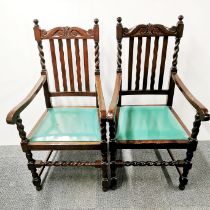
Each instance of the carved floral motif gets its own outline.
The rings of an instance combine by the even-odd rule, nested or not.
[[[172,35],[176,35],[176,27],[174,27],[168,28],[162,25],[158,24],[153,25],[151,24],[145,25],[141,24],[143,25],[138,25],[133,28],[129,29],[127,28],[123,28],[123,36],[155,36]]]
[[[93,30],[91,29],[87,31],[83,29],[76,27],[57,27],[48,31],[44,30],[41,30],[41,37],[42,39],[59,38],[65,38],[63,39],[70,38],[84,38],[88,39],[89,38],[93,38],[94,34]]]

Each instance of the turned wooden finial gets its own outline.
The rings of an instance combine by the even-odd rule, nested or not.
[[[38,23],[39,23],[38,19],[34,19],[33,21],[35,25],[35,26],[39,26]]]
[[[122,19],[123,18],[119,17],[117,19],[118,24],[121,24]]]
[[[181,21],[185,18],[184,17],[183,15],[179,15],[178,17],[179,21]]]
[[[183,34],[184,25],[183,20],[184,16],[183,18],[183,15],[181,15],[177,18],[179,19],[177,23],[177,38],[181,38]]]
[[[100,19],[96,18],[94,19],[94,23],[95,23],[93,28],[94,32],[94,40],[95,42],[99,42],[99,23],[98,25],[99,20]]]
[[[95,25],[98,25],[99,20],[100,19],[96,18],[94,20]]]
[[[117,18],[116,32],[116,36],[118,41],[122,41],[121,40],[123,36],[123,29],[122,22],[121,24],[122,18],[120,17]]]
[[[35,39],[37,41],[41,41],[41,31],[39,26],[39,22],[38,19],[35,19],[33,20],[34,24],[34,28],[33,26]]]

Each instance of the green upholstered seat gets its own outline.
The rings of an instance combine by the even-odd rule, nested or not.
[[[35,142],[64,141],[100,141],[101,137],[100,134],[98,114],[98,108],[50,108],[44,117],[34,131],[29,139],[31,142]]]
[[[167,106],[124,106],[120,108],[117,132],[117,140],[188,140],[188,135],[179,123],[171,111]]]

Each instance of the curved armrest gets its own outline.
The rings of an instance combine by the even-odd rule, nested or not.
[[[122,77],[121,73],[117,73],[115,84],[114,92],[112,98],[110,106],[109,105],[108,118],[109,120],[113,120],[114,118],[114,114],[117,107],[119,97],[119,93],[121,88],[121,83]]]
[[[101,84],[100,75],[96,75],[95,77],[96,89],[98,99],[98,103],[100,116],[101,119],[106,119],[106,109],[103,95],[102,88]]]
[[[199,101],[194,97],[184,84],[180,78],[177,73],[173,74],[172,73],[172,77],[175,82],[175,83],[185,97],[190,103],[197,111],[199,114],[202,121],[206,121],[210,119],[210,117],[208,113],[208,109]]]
[[[46,80],[46,75],[42,75],[34,87],[27,96],[26,96],[24,100],[23,100],[8,113],[6,120],[8,124],[15,124],[17,119],[17,117],[31,102],[37,94],[42,87]]]

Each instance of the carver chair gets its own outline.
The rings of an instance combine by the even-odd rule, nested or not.
[[[41,174],[46,166],[80,166],[102,168],[102,187],[105,192],[108,188],[107,163],[106,115],[106,110],[101,86],[99,62],[99,30],[98,19],[95,19],[93,29],[87,30],[77,27],[57,27],[50,30],[41,29],[38,24],[38,20],[34,20],[34,30],[35,40],[37,41],[42,71],[40,78],[34,87],[24,100],[9,112],[6,121],[10,124],[16,124],[21,140],[22,151],[26,153],[28,161],[28,167],[32,174],[33,179],[32,181],[37,190],[41,190],[42,186],[41,179]],[[41,117],[35,125],[31,132],[27,136],[20,115],[23,110],[30,104],[37,94],[43,87],[46,105],[46,109]],[[53,150],[97,150],[101,151],[101,159],[94,162],[71,161],[59,160],[54,162],[49,160]],[[54,106],[52,98],[59,97],[72,97],[79,96],[86,97],[86,101],[90,97],[96,97],[96,105],[91,107],[87,106],[78,107],[72,106],[66,107]],[[89,79],[89,70],[88,47],[91,42],[94,44],[95,64],[95,89],[91,90],[90,82],[94,82]],[[53,84],[50,89],[49,73],[46,68],[42,41],[48,41],[49,43],[52,65],[52,73],[54,80]],[[49,154],[45,160],[35,160],[32,155],[33,150],[50,150]],[[80,45],[82,45],[83,54],[80,53]],[[82,68],[81,61],[83,57],[84,68]],[[60,69],[58,64],[57,56],[60,60]],[[75,50],[75,55],[73,58],[73,45]],[[81,77],[84,80],[83,87]],[[39,173],[36,169],[40,168]]]
[[[197,145],[197,137],[201,121],[205,121],[209,120],[208,110],[190,93],[178,75],[177,70],[177,61],[180,41],[183,33],[184,24],[183,23],[183,16],[179,16],[177,25],[169,28],[159,24],[138,25],[130,29],[123,27],[121,21],[121,17],[117,18],[116,34],[117,38],[117,73],[114,91],[107,117],[109,122],[110,134],[109,146],[110,152],[111,184],[111,188],[115,189],[117,185],[116,169],[119,167],[130,166],[175,166],[178,171],[180,176],[179,181],[179,189],[184,190],[188,180],[187,176],[192,166],[193,153],[196,149]],[[130,161],[116,160],[116,151],[122,149],[167,149],[173,161]],[[189,132],[184,124],[174,110],[173,105],[173,100],[175,84],[187,100],[196,110],[195,119],[191,133]],[[135,105],[137,106],[122,105],[122,97],[128,95],[165,95],[167,99],[166,103],[162,105]],[[169,82],[168,87],[163,88],[163,81],[167,79],[166,74],[164,75],[168,41],[170,37],[175,37],[175,44],[172,65],[170,72],[168,76]],[[123,82],[122,78],[125,78],[126,69],[122,69],[122,40],[129,39],[128,71],[126,83]],[[183,160],[176,160],[172,154],[170,149],[187,149],[186,158]],[[134,52],[134,39],[137,43],[137,50],[136,70],[133,69]],[[160,65],[158,66],[157,61],[159,44],[162,39],[162,47],[160,51]],[[144,62],[142,62],[143,47],[145,42]],[[154,43],[153,53],[150,53],[151,43]],[[123,87],[124,83],[127,87]],[[156,73],[159,69],[159,74]],[[150,60],[152,61],[150,66]]]

